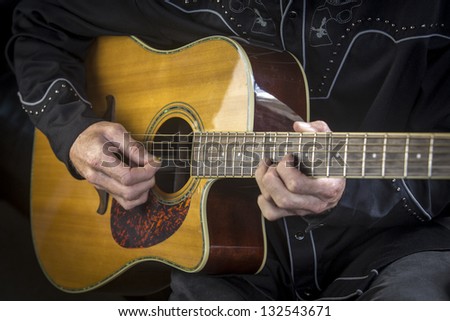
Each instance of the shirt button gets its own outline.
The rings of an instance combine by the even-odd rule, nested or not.
[[[292,10],[292,11],[289,12],[288,15],[289,18],[294,19],[296,18],[298,14],[297,13],[297,12]]]
[[[303,240],[305,236],[303,232],[298,232],[294,234],[294,238],[299,241],[302,241]]]

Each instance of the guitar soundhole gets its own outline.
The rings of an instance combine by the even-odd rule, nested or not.
[[[156,184],[160,190],[166,193],[175,193],[184,187],[190,178],[190,161],[191,157],[192,129],[186,121],[180,118],[171,118],[162,124],[155,135],[153,142],[153,148],[152,153],[162,160],[161,168],[155,175]]]

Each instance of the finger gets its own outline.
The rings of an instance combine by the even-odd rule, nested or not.
[[[298,168],[294,166],[294,158],[292,154],[287,154],[281,160],[276,168],[278,174],[281,180],[285,186],[290,192],[300,194],[305,194],[314,195],[320,188],[316,188],[316,182],[317,180],[307,176],[298,170]],[[314,186],[313,190],[310,189]]]
[[[293,212],[283,209],[277,207],[271,200],[267,200],[263,195],[260,195],[257,200],[258,205],[261,211],[261,213],[266,219],[270,221],[274,221],[280,218],[287,216],[292,216]]]
[[[89,173],[87,180],[98,188],[102,189],[106,191],[112,195],[118,198],[122,199],[126,201],[132,201],[136,200],[140,198],[142,194],[146,194],[154,186],[155,182],[154,178],[144,181],[135,184],[131,186],[127,186],[122,184],[105,174],[101,172],[96,172],[94,173]]]
[[[143,143],[136,140],[131,137],[129,133],[124,133],[124,143],[120,145],[122,154],[127,158],[129,162],[129,166],[135,167],[136,166],[143,166],[151,161],[151,156],[148,152]]]
[[[108,176],[112,178],[116,181],[121,185],[130,186],[142,182],[150,180],[153,178],[159,168],[159,163],[152,161],[148,163],[141,167],[130,167],[123,162],[120,159],[117,163],[113,163],[115,166],[100,166],[97,170]]]
[[[116,195],[112,195],[117,202],[126,210],[129,210],[135,207],[143,204],[147,202],[149,193],[147,192],[148,193],[143,193],[138,199],[134,200],[128,200],[124,199],[121,197]]]
[[[294,193],[288,190],[278,174],[276,168],[270,167],[262,179],[262,184],[265,188],[261,191],[263,196],[266,200],[271,201],[277,206],[282,209],[291,210],[303,210],[314,213],[324,211],[329,205],[328,199],[323,200],[315,195],[307,194],[300,194]]]
[[[309,213],[320,213],[332,207],[332,205],[325,201],[315,196],[311,195],[301,195],[288,192],[280,193],[277,191],[272,191],[270,195],[273,202],[278,208],[290,211]]]
[[[269,167],[264,175],[261,179],[261,186],[263,186],[261,192],[264,198],[269,201],[273,200],[279,207],[286,208],[286,204],[289,204],[288,199],[291,199],[296,196],[294,194],[287,190],[283,182],[279,176],[276,167]]]
[[[262,195],[268,200],[272,200],[270,188],[268,188],[270,185],[275,183],[275,185],[284,188],[280,178],[278,176],[276,169],[276,165],[272,164],[270,160],[266,159],[261,165],[260,173],[258,173],[258,177],[257,182],[260,189]]]
[[[315,212],[309,209],[286,209],[278,207],[273,201],[265,199],[262,194],[257,198],[257,202],[263,216],[270,221],[272,221],[288,216],[305,216],[307,215],[323,213],[325,210],[319,212]]]
[[[255,178],[261,192],[265,197],[269,197],[267,192],[263,183],[263,178],[267,171],[270,165],[270,161],[266,159],[262,159],[264,160],[261,160],[255,172]]]
[[[120,150],[124,157],[122,157],[117,165],[118,170],[109,170],[109,167],[103,168],[101,170],[112,177],[116,180],[125,185],[132,185],[149,179],[154,176],[156,172],[161,166],[161,162],[150,154],[148,152],[143,143],[135,140],[126,133],[125,134],[124,143],[115,147]],[[113,147],[111,151],[115,151]],[[117,154],[113,155],[117,158]]]
[[[141,167],[123,167],[112,177],[117,179],[120,183],[126,186],[131,186],[141,182],[144,182],[153,179],[159,167],[154,164],[156,163],[148,163]]]
[[[277,167],[277,173],[287,189],[291,192],[297,194],[313,195],[324,201],[329,201],[339,197],[342,192],[341,190],[345,184],[345,180],[341,178],[315,178],[307,176],[299,171],[297,168],[292,166],[293,159],[292,155],[286,155],[280,162]]]
[[[320,121],[308,122],[302,122],[298,121],[294,123],[293,127],[296,132],[330,132],[331,130],[326,122],[322,121],[318,120]]]
[[[104,130],[104,138],[109,142],[117,146],[121,153],[121,154],[125,156],[129,162],[128,165],[133,167],[138,166],[142,166],[154,159],[148,152],[146,148],[144,143],[139,141],[135,140],[131,135],[121,124],[115,123],[108,123]]]

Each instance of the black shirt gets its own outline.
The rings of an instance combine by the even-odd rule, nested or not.
[[[308,80],[312,120],[321,119],[326,121],[334,131],[450,131],[450,3],[444,0],[436,1],[421,0],[407,1],[324,0],[320,1],[190,0],[145,1],[101,0],[93,1],[43,0],[22,2],[15,12],[14,35],[8,51],[16,72],[23,106],[36,126],[47,135],[57,156],[69,165],[68,149],[80,132],[99,119],[91,110],[84,91],[83,59],[92,40],[99,35],[135,35],[158,49],[171,49],[207,36],[218,34],[240,39],[253,45],[291,51],[303,65]],[[401,226],[422,226],[436,217],[448,213],[450,186],[449,181],[377,180],[348,180],[345,193],[337,207],[318,222],[308,221],[317,228],[314,233],[307,233],[301,246],[294,236],[308,228],[308,223],[300,219],[286,219],[286,232],[291,243],[294,270],[297,275],[304,273],[312,277],[297,282],[299,290],[307,283],[319,288],[318,279],[325,278],[327,264],[367,231],[379,231]],[[423,236],[411,247],[410,239],[405,237],[405,246],[383,262],[412,251],[449,246],[448,235],[426,240]],[[78,100],[68,92],[48,102],[53,87],[62,81],[66,82],[84,99]],[[384,248],[381,243],[374,252]]]

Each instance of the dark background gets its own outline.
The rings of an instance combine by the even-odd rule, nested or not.
[[[17,94],[17,88],[15,78],[6,61],[4,54],[6,44],[11,35],[11,24],[13,9],[18,0],[0,0],[1,53],[0,60],[0,203],[0,300],[18,300],[22,301],[31,300],[117,300],[166,299],[167,291],[154,295],[128,293],[124,295],[121,290],[108,291],[104,290],[79,294],[71,294],[60,291],[51,285],[41,270],[38,263],[34,252],[30,226],[30,175],[33,135],[34,129],[26,114],[22,110]]]

